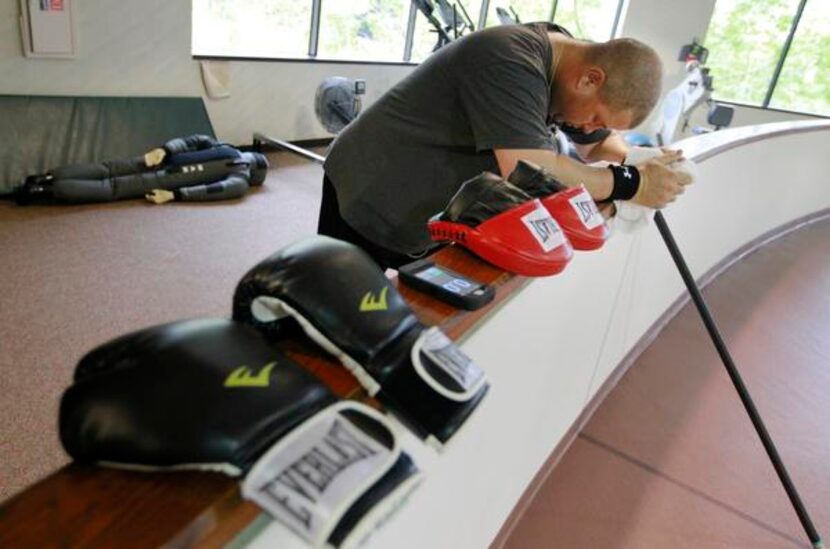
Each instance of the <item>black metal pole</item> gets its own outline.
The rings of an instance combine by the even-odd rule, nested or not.
[[[657,211],[653,217],[661,235],[711,338],[755,428],[778,476],[795,510],[807,536],[815,549],[823,549],[824,545],[790,477],[738,371],[691,273],[661,212]]]
[[[253,136],[253,149],[260,153],[263,149],[262,144],[264,143],[278,149],[287,151],[296,154],[321,165],[325,162],[325,157],[308,150],[295,145],[286,141],[270,137],[256,131]]]

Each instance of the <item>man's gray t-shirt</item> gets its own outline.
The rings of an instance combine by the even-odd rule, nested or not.
[[[547,32],[568,32],[548,22],[489,28],[461,38],[435,53],[364,112],[339,135],[331,146],[324,169],[336,189],[341,215],[351,227],[376,244],[400,253],[418,253],[432,246],[426,227],[428,219],[443,210],[463,182],[485,171],[500,173],[492,149],[557,149],[547,124],[551,91],[552,48]]]

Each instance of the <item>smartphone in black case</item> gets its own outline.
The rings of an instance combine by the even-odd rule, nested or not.
[[[407,285],[455,307],[467,310],[475,310],[488,304],[494,297],[495,293],[492,287],[455,272],[427,259],[423,259],[401,266],[398,270],[400,280]]]

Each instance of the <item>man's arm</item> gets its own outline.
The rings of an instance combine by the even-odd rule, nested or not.
[[[544,168],[565,185],[572,187],[582,184],[596,201],[607,198],[613,190],[613,176],[609,169],[590,167],[568,157],[546,149],[495,149],[494,153],[498,163],[501,174],[505,179],[514,170],[519,160],[526,160]]]
[[[550,150],[542,149],[494,149],[494,153],[502,176],[506,178],[512,172],[519,160],[526,160],[541,166],[547,170],[562,183],[570,187],[582,184],[596,201],[607,199],[613,191],[613,175],[610,169],[584,165],[564,155],[560,155]],[[632,202],[652,208],[662,208],[684,191],[683,187],[691,182],[691,178],[688,174],[676,172],[667,166],[683,158],[679,151],[669,151],[658,157],[636,165],[640,175],[640,187]]]

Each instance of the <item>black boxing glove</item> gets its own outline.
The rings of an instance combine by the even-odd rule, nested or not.
[[[477,176],[464,182],[452,198],[443,212],[438,216],[439,220],[462,224],[475,227],[488,220],[517,206],[530,201],[533,197],[495,174],[488,172],[484,172]]]
[[[123,336],[93,350],[79,362],[73,385],[66,390],[60,404],[60,440],[75,461],[143,470],[170,469],[200,469],[244,476],[242,494],[313,544],[350,545],[369,531],[384,512],[395,508],[420,478],[409,456],[402,452],[387,420],[379,412],[359,403],[339,400],[310,373],[274,350],[261,334],[247,326],[227,320],[194,320],[153,327]]]
[[[234,294],[233,319],[252,324],[272,337],[279,337],[286,323],[297,321],[309,337],[340,360],[371,395],[376,397],[428,443],[439,448],[453,436],[476,407],[488,389],[484,373],[437,328],[428,328],[421,324],[380,269],[363,250],[351,244],[323,236],[315,236],[289,246],[258,264],[241,279]]]
[[[557,222],[541,202],[513,184],[490,172],[485,172],[464,182],[451,199],[444,211],[432,217],[427,226],[433,240],[439,242],[449,241],[464,247],[483,259],[504,270],[524,276],[549,276],[561,272],[569,262],[573,254],[572,246]]]
[[[560,182],[551,174],[546,170],[537,164],[524,160],[519,160],[508,178],[508,182],[514,185],[526,193],[533,198],[544,198],[559,192],[567,190],[569,188]]]

